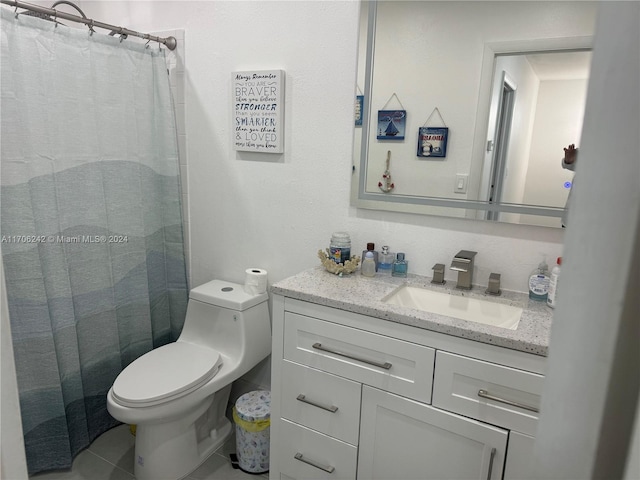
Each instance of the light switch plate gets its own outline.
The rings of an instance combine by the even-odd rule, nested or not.
[[[456,174],[456,176],[454,188],[454,193],[457,193],[464,194],[467,192],[468,178],[468,174]]]

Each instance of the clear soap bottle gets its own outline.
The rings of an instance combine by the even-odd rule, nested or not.
[[[390,275],[392,272],[392,267],[395,259],[395,255],[389,251],[389,246],[383,246],[381,251],[379,255],[378,270],[380,274]]]
[[[407,277],[408,265],[408,261],[405,260],[405,253],[397,253],[396,259],[392,267],[392,276],[397,277]]]
[[[361,269],[361,275],[368,277],[375,277],[375,262],[373,252],[367,251],[364,258]]]

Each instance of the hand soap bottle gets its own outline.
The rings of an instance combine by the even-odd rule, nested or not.
[[[405,260],[405,253],[397,253],[396,260],[393,264],[392,269],[392,276],[397,277],[407,277],[408,265],[408,261]]]
[[[383,246],[379,256],[378,270],[381,274],[390,275],[392,272],[392,267],[395,259],[395,255],[389,251],[389,246]]]
[[[533,272],[529,278],[529,298],[533,300],[546,302],[548,296],[549,284],[550,282],[548,264],[543,260]]]

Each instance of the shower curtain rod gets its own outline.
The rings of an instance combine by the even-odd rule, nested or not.
[[[170,50],[174,50],[177,45],[177,40],[172,36],[164,38],[138,32],[121,27],[108,24],[84,17],[66,13],[52,8],[48,8],[16,0],[0,0],[0,3],[19,8],[50,16],[55,20],[59,18],[85,24],[90,30],[94,27],[110,30],[112,34],[116,34],[128,36],[129,35],[160,43],[164,45]],[[59,3],[64,3],[72,5],[80,12],[82,12],[79,8],[70,2],[56,2]]]

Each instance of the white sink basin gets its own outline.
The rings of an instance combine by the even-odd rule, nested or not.
[[[523,310],[522,308],[507,305],[495,302],[434,291],[422,288],[404,285],[381,300],[388,304],[402,306],[473,322],[515,330],[519,323]]]

